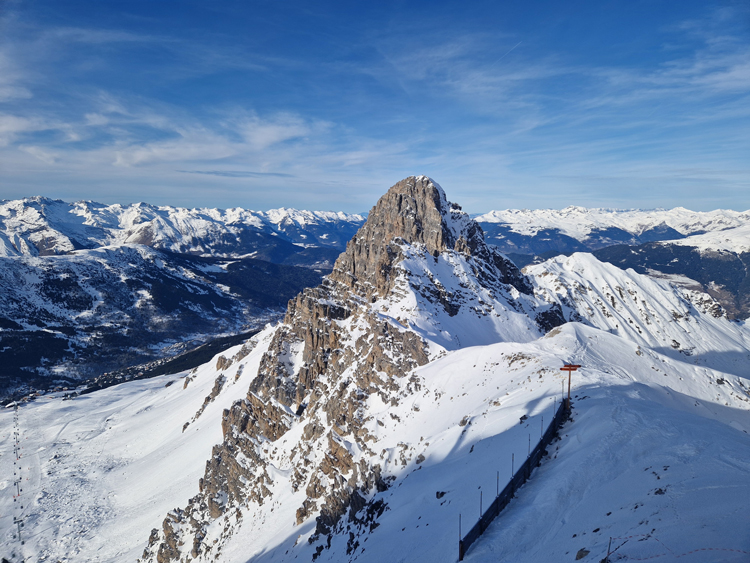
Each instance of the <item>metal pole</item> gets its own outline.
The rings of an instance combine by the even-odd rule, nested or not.
[[[611,550],[611,543],[612,537],[610,537],[609,540],[607,555],[605,559],[605,563],[610,563],[609,556],[610,558]]]
[[[572,370],[569,369],[568,372],[569,376],[568,381],[568,390],[567,405],[568,409],[570,409],[571,395],[571,382]]]
[[[544,428],[543,421],[543,414],[541,417],[540,438],[540,441],[543,437],[543,432]]]
[[[496,488],[497,492],[496,493],[496,497],[499,496],[499,471],[497,471],[497,483]]]
[[[479,517],[481,521],[482,513],[482,494],[483,494],[481,490],[480,493],[480,504]]]
[[[528,448],[527,457],[531,456],[530,455],[530,432],[528,435]]]
[[[514,453],[512,453],[512,467],[511,478],[513,477],[514,473]]]

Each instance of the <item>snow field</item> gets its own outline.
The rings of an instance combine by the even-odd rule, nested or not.
[[[386,475],[396,478],[389,489],[370,498],[388,504],[377,528],[360,539],[352,561],[449,560],[457,556],[458,515],[462,514],[464,534],[479,516],[479,492],[483,492],[485,510],[498,488],[502,489],[511,476],[511,454],[515,454],[517,468],[540,435],[542,415],[549,424],[565,376],[558,368],[567,360],[585,365],[574,376],[574,422],[563,427],[563,438],[549,449],[550,455],[491,528],[470,550],[467,561],[573,561],[579,549],[600,550],[610,538],[656,531],[644,541],[625,545],[633,557],[648,552],[647,543],[658,545],[654,537],[673,548],[723,547],[750,551],[741,515],[750,485],[743,484],[750,463],[749,436],[735,425],[749,426],[750,408],[731,389],[740,390],[736,382],[723,386],[717,397],[710,379],[721,375],[668,359],[669,379],[651,368],[661,357],[636,354],[638,346],[610,333],[573,323],[531,344],[504,343],[455,351],[416,371],[421,388],[395,408],[372,397],[366,410],[377,438],[377,454]],[[240,527],[222,552],[221,561],[259,561],[308,561],[314,550],[304,541],[312,531],[310,520],[295,528],[293,512],[304,497],[297,497],[290,506],[274,505],[274,538]],[[340,561],[349,536],[333,535],[331,547],[323,551],[317,561]],[[716,523],[703,522],[705,513]]]
[[[217,375],[215,359],[196,370],[194,374],[183,373],[130,382],[66,401],[58,394],[44,396],[20,407],[20,422],[28,437],[25,445],[30,483],[24,497],[27,508],[23,555],[35,561],[134,561],[141,554],[151,528],[159,528],[167,512],[186,503],[198,490],[198,483],[213,445],[221,441],[221,414],[235,399],[243,397],[260,361],[259,353],[252,353],[239,364],[246,365],[235,382],[238,363],[227,370],[228,381],[217,398],[208,404],[198,420],[191,421],[213,388]],[[10,514],[11,494],[0,494],[0,554],[14,546]],[[4,436],[0,442],[0,470],[2,475],[9,475],[11,444]],[[11,412],[6,408],[0,415],[0,428],[9,428]],[[270,333],[267,329],[255,337],[261,350]],[[241,345],[223,352],[228,357],[238,352]],[[183,390],[186,376],[192,378]],[[190,423],[183,433],[183,424]]]

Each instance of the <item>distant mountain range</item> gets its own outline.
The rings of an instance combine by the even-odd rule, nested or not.
[[[316,285],[365,219],[359,215],[279,209],[266,212],[158,207],[142,203],[126,206],[81,202],[71,203],[39,197],[0,203],[0,359],[4,368],[0,376],[0,397],[40,388],[73,385],[76,381],[181,352],[218,336],[247,331],[279,317],[288,301],[304,288]]]
[[[619,244],[636,245],[658,241],[677,240],[706,233],[714,233],[750,225],[750,211],[740,212],[729,210],[719,210],[708,212],[695,212],[680,207],[669,210],[623,210],[576,207],[572,206],[561,210],[516,210],[494,211],[473,217],[484,229],[488,241],[497,246],[501,251],[512,254],[541,255],[547,252],[585,252]]]
[[[362,216],[338,212],[302,211],[284,208],[261,212],[236,208],[224,210],[159,207],[141,203],[124,206],[117,204],[109,206],[89,201],[71,203],[40,197],[0,202],[0,257],[62,255],[79,250],[100,248],[105,246],[144,245],[156,249],[178,253],[226,258],[250,257],[277,263],[315,267],[330,268],[337,255],[366,219]]]
[[[592,252],[599,260],[613,264],[623,269],[632,268],[639,273],[667,279],[675,283],[706,292],[719,301],[732,319],[745,319],[750,313],[750,211],[719,210],[708,212],[695,212],[680,207],[669,210],[621,210],[570,207],[560,210],[518,210],[494,211],[475,217],[486,233],[487,240],[509,256],[520,267],[541,262],[561,254],[569,255],[575,252]]]

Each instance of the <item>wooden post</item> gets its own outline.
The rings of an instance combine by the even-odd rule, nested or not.
[[[583,366],[575,364],[566,364],[561,368],[561,371],[568,371],[568,391],[567,402],[566,406],[567,410],[570,410],[571,394],[571,376],[572,372],[577,370],[579,368]]]

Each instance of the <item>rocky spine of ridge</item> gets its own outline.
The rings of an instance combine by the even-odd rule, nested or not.
[[[442,189],[427,177],[410,177],[394,185],[379,201],[320,287],[305,290],[290,302],[283,324],[277,329],[246,396],[223,413],[223,442],[215,447],[200,483],[200,492],[185,508],[172,511],[163,522],[162,531],[154,529],[142,560],[163,562],[196,559],[219,555],[220,545],[204,542],[209,523],[224,517],[224,533],[229,536],[248,505],[271,503],[273,479],[267,468],[273,460],[278,442],[293,426],[304,424],[302,437],[282,464],[292,470],[291,486],[294,491],[304,490],[306,497],[297,510],[297,524],[315,515],[317,528],[309,542],[323,541],[328,534],[349,531],[351,540],[377,525],[375,520],[387,508],[381,503],[367,503],[375,492],[387,489],[390,477],[383,475],[376,448],[376,440],[366,428],[365,403],[371,395],[378,395],[384,403],[394,405],[421,386],[412,371],[430,360],[427,343],[413,331],[384,319],[371,304],[394,293],[400,275],[397,266],[408,246],[436,257],[443,253],[458,253],[471,258],[476,277],[497,290],[528,294],[533,291],[527,280],[512,263],[484,243],[482,229],[455,205],[448,202]],[[449,296],[431,295],[453,315],[459,306]],[[355,444],[356,456],[346,444]]]

